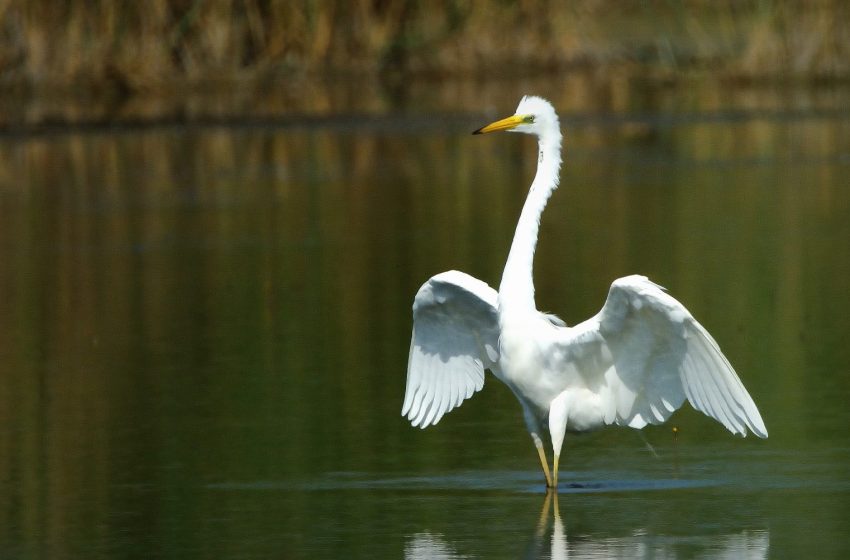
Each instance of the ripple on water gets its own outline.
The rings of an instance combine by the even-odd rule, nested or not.
[[[539,479],[539,473],[522,471],[464,471],[454,473],[423,476],[377,476],[373,473],[351,472],[328,473],[317,479],[306,480],[226,482],[208,484],[208,488],[222,490],[295,491],[380,490],[413,491],[498,491],[514,493],[540,493],[545,491],[545,487]],[[593,479],[575,476],[566,475],[559,485],[559,494],[622,492],[701,488],[722,485],[717,480],[680,479],[626,479],[615,476],[607,476],[603,473],[595,473]]]

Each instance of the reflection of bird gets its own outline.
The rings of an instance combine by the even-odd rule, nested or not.
[[[405,546],[404,555],[405,560],[451,560],[463,558],[452,549],[439,534],[435,535],[428,532],[422,532],[413,536]]]
[[[610,523],[605,525],[602,537],[591,533],[569,537],[559,509],[557,493],[547,493],[534,537],[535,550],[532,558],[547,556],[553,560],[573,558],[606,558],[611,559],[630,558],[675,558],[681,554],[681,544],[686,541],[692,552],[690,556],[697,558],[761,560],[768,557],[770,535],[768,530],[743,530],[738,533],[693,535],[682,537],[659,534],[640,526],[633,528],[627,536],[612,536]],[[549,543],[542,542],[548,527],[550,504],[553,523]]]
[[[539,146],[537,171],[520,216],[498,291],[462,272],[450,271],[432,277],[417,292],[413,306],[414,323],[408,367],[406,392],[402,412],[414,426],[428,427],[483,387],[485,368],[509,386],[522,405],[525,422],[533,440],[549,487],[557,487],[558,464],[565,431],[587,431],[610,423],[638,428],[665,421],[686,400],[736,434],[746,435],[748,429],[760,437],[767,437],[767,430],[751,397],[712,337],[677,300],[643,276],[628,276],[614,281],[602,310],[595,316],[571,328],[556,317],[538,311],[535,306],[532,267],[541,214],[551,193],[557,188],[561,156],[561,135],[558,118],[552,106],[544,99],[527,95],[520,102],[515,115],[476,130],[475,134],[507,130],[537,135]],[[541,438],[542,426],[547,420],[554,454],[551,476]]]
[[[639,558],[675,558],[682,555],[683,545],[689,552],[688,557],[700,558],[761,560],[767,558],[770,548],[770,533],[768,529],[742,529],[735,527],[736,533],[719,534],[715,531],[680,535],[660,533],[655,527],[642,525],[646,520],[625,518],[625,526],[605,516],[592,517],[597,522],[583,523],[582,533],[568,535],[566,519],[561,516],[557,493],[546,493],[537,526],[522,558],[549,558],[553,560],[580,558],[632,559]],[[456,542],[452,542],[446,533],[423,531],[409,536],[404,548],[404,560],[453,560],[488,555],[460,553]],[[516,535],[493,529],[489,519],[470,531],[478,517],[466,517],[464,527],[468,533],[479,536],[476,540],[464,539],[465,549],[474,548],[477,552],[492,551],[493,537],[497,531],[501,539],[514,540]],[[448,524],[454,529],[459,525]],[[579,508],[579,516],[585,517]]]

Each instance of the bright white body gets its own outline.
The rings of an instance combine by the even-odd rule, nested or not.
[[[642,275],[616,279],[599,314],[571,328],[557,318],[538,311],[535,306],[532,267],[541,213],[550,195],[557,188],[561,148],[561,135],[557,117],[549,102],[537,97],[524,97],[515,115],[475,132],[513,130],[537,135],[539,144],[538,170],[521,213],[498,293],[482,281],[454,270],[431,277],[420,289],[414,301],[414,323],[403,412],[414,426],[428,427],[483,386],[485,368],[509,386],[522,405],[525,421],[536,447],[549,486],[556,486],[559,459],[565,431],[585,431],[612,424],[637,428],[665,421],[686,400],[736,434],[745,435],[748,430],[763,438],[768,434],[755,404],[714,340],[680,303]],[[550,477],[541,439],[541,426],[548,424],[554,455],[554,477]]]

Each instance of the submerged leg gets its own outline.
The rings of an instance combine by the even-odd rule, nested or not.
[[[539,517],[536,535],[537,538],[542,538],[545,533],[547,525],[549,512],[553,493],[547,491],[545,495],[543,506]]]
[[[521,402],[523,408],[524,418],[528,429],[538,453],[542,469],[546,480],[546,484],[548,488],[553,487],[552,478],[549,469],[542,440],[540,436],[541,430],[540,422],[526,404]]]
[[[567,543],[567,537],[564,524],[560,515],[558,501],[558,494],[554,493],[553,515],[554,519],[553,524],[553,531],[551,541],[551,558],[567,558],[570,556]]]

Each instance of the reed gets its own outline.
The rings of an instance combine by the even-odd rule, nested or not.
[[[850,78],[850,6],[841,0],[794,1],[768,0],[729,1],[593,0],[566,3],[537,0],[519,2],[443,0],[425,3],[415,0],[151,0],[140,2],[110,0],[0,0],[0,86],[51,89],[81,87],[134,91],[163,90],[298,76],[370,74],[380,76],[527,74],[576,65],[619,66],[673,72],[695,69],[742,78]]]

